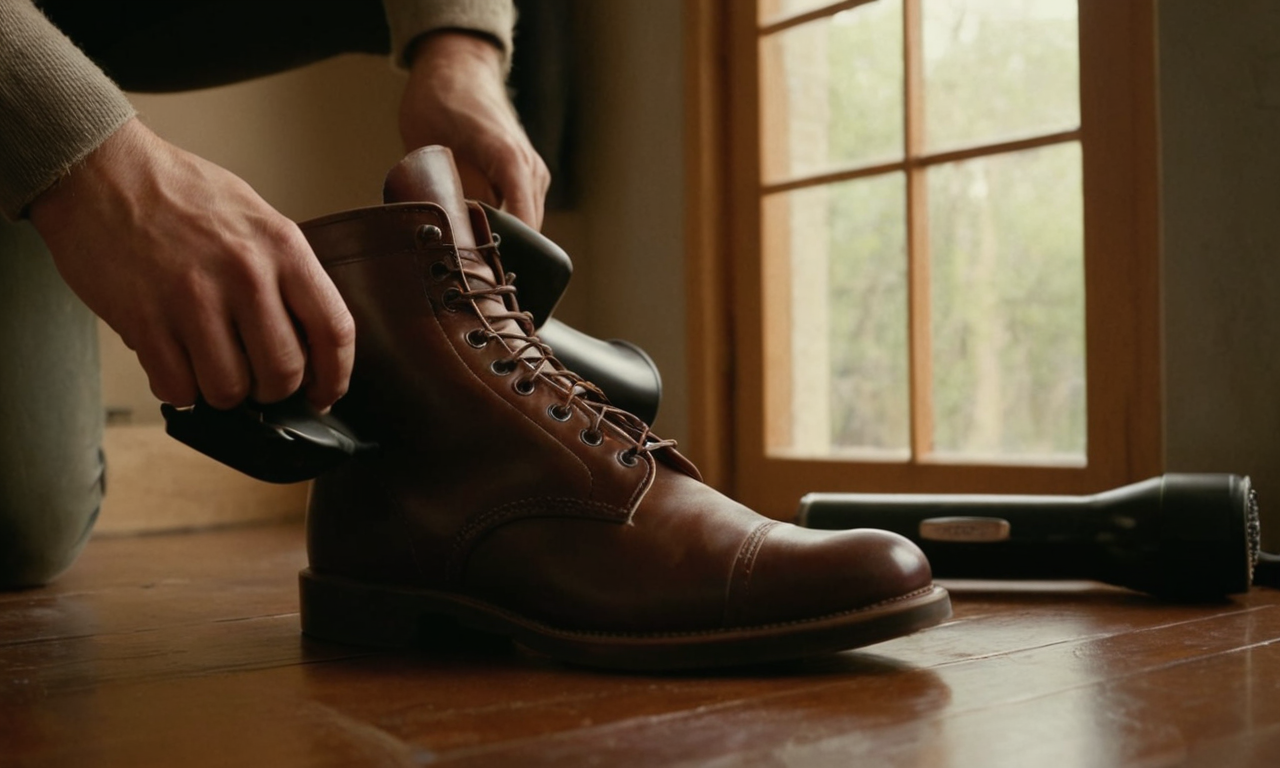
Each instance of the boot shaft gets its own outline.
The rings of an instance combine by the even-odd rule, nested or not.
[[[559,369],[518,313],[480,207],[463,203],[451,165],[435,154],[411,168],[416,187],[401,180],[398,188],[438,197],[446,203],[396,203],[332,215],[301,225],[304,233],[353,314],[357,330],[356,356],[349,392],[334,408],[335,415],[383,447],[379,456],[354,459],[348,466],[317,480],[310,513],[313,566],[331,548],[355,527],[347,518],[373,506],[411,510],[416,525],[433,529],[411,538],[445,544],[487,527],[497,517],[555,513],[624,521],[643,497],[655,471],[654,457],[637,446],[649,432],[601,403],[585,400],[591,387]],[[432,579],[449,580],[450,552],[414,553],[438,570]],[[345,488],[379,488],[386,505],[349,497]]]

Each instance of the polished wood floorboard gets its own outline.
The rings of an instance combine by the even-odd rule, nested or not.
[[[611,674],[560,665],[484,637],[445,634],[433,646],[411,654],[386,654],[308,641],[298,633],[295,572],[305,564],[300,527],[286,524],[199,533],[93,540],[78,564],[51,588],[0,594],[0,766],[777,766],[1273,766],[1280,765],[1280,591],[1261,590],[1215,605],[1177,606],[1094,584],[952,583],[956,617],[941,627],[858,651],[796,663],[704,674],[652,675]]]

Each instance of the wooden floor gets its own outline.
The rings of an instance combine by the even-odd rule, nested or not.
[[[566,667],[478,637],[450,639],[414,655],[387,655],[306,641],[297,629],[295,572],[305,563],[298,526],[269,526],[193,534],[93,540],[76,567],[49,589],[0,594],[0,766],[531,766],[554,765],[649,766],[707,765],[804,766],[1276,766],[1280,755],[1280,592],[1256,590],[1246,597],[1215,606],[1170,606],[1124,591],[1085,586],[952,584],[956,618],[944,626],[868,649],[801,663],[704,675],[619,675]]]

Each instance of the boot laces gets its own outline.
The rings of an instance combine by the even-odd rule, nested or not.
[[[609,403],[606,395],[598,386],[565,367],[548,345],[537,337],[532,313],[519,310],[515,273],[502,270],[497,238],[472,249],[458,249],[444,262],[448,270],[459,272],[464,287],[456,292],[456,300],[470,302],[483,324],[482,334],[485,342],[492,339],[501,340],[510,351],[509,355],[496,362],[511,371],[527,365],[523,378],[531,386],[539,376],[553,383],[563,394],[561,401],[551,408],[566,417],[576,406],[591,416],[591,424],[586,432],[597,438],[603,437],[603,424],[609,423],[634,443],[622,455],[624,461],[632,462],[641,454],[677,446],[677,440],[658,438],[647,423],[630,412]],[[471,251],[491,269],[497,280],[485,273],[469,270],[459,251]],[[508,309],[495,313],[481,310],[477,299],[497,298]],[[506,330],[500,327],[512,324],[517,330]]]

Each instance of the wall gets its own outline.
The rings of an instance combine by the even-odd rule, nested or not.
[[[1162,0],[1159,7],[1166,405],[1166,463],[1169,471],[1231,472],[1251,475],[1260,493],[1267,546],[1280,549],[1280,5],[1272,0]]]
[[[684,282],[683,33],[681,0],[578,0],[574,3],[578,62],[577,131],[582,140],[573,166],[578,189],[581,250],[573,254],[578,267],[570,299],[583,302],[584,328],[601,337],[623,337],[639,344],[655,359],[664,378],[663,400],[656,426],[662,436],[686,441],[688,416]]]

